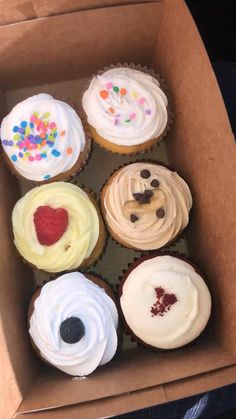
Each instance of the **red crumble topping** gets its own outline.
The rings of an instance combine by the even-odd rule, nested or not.
[[[156,297],[156,301],[152,306],[150,310],[152,317],[158,315],[162,317],[171,309],[171,306],[177,302],[177,299],[175,294],[170,294],[166,293],[164,289],[162,287],[159,287],[155,288]]]

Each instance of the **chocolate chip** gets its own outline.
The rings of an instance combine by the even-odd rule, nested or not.
[[[85,328],[83,323],[80,318],[76,317],[69,317],[61,323],[60,328],[60,333],[61,339],[65,342],[69,344],[73,344],[78,342],[85,334]]]
[[[140,172],[140,176],[145,179],[149,178],[150,176],[150,171],[146,169],[145,169]]]
[[[141,199],[142,195],[142,193],[133,193],[133,196],[136,201],[139,201]]]
[[[165,212],[163,208],[159,208],[158,210],[157,208],[156,215],[158,218],[163,218],[165,216]]]
[[[153,196],[153,191],[152,190],[148,190],[148,189],[144,191],[144,195],[150,198]]]
[[[138,218],[135,214],[131,214],[130,217],[130,221],[133,223],[137,221],[138,219]]]
[[[133,196],[136,201],[140,203],[138,204],[145,204],[150,202],[150,198],[152,197],[153,193],[152,191],[147,189],[147,190],[144,191],[144,193],[134,193]]]
[[[150,184],[152,187],[157,188],[158,188],[160,184],[158,180],[157,179],[153,179]]]
[[[150,202],[150,198],[153,196],[153,192],[150,190],[145,190],[142,196],[139,201],[142,204],[146,204]]]

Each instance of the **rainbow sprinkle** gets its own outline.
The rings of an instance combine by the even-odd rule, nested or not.
[[[114,125],[117,126],[124,124],[125,125],[132,123],[137,117],[135,111],[128,115],[121,121],[121,115],[116,113],[116,110],[111,106],[109,106],[109,96],[117,95],[121,98],[129,94],[132,95],[131,96],[137,104],[142,106],[144,111],[145,115],[150,116],[153,112],[149,109],[145,109],[146,99],[143,97],[139,97],[138,93],[133,91],[129,93],[126,88],[115,85],[111,82],[107,82],[105,86],[99,93],[100,96],[107,106],[104,111],[106,113],[113,117]]]
[[[16,162],[18,158],[22,158],[31,162],[39,161],[46,158],[49,152],[48,148],[51,149],[51,153],[54,157],[58,157],[62,154],[55,148],[55,143],[58,133],[57,125],[54,121],[50,121],[50,114],[48,111],[39,117],[39,112],[35,112],[30,116],[30,121],[22,120],[19,125],[15,125],[12,130],[13,134],[11,141],[5,139],[1,142],[6,146],[13,147],[14,151],[11,157],[12,162]],[[61,131],[60,135],[65,135],[65,131]]]

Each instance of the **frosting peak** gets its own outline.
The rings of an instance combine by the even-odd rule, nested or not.
[[[30,319],[30,327],[29,332],[42,357],[47,361],[54,366],[70,375],[79,376],[87,375],[93,372],[97,367],[110,361],[113,357],[117,348],[117,337],[118,313],[114,302],[106,293],[103,289],[88,279],[82,274],[78,272],[63,275],[55,280],[49,282],[42,287],[39,297],[35,300],[33,313]],[[83,333],[79,335],[81,331],[81,322],[83,325]],[[66,329],[70,328],[70,337],[68,331]]]
[[[157,138],[163,133],[167,123],[167,99],[165,94],[160,88],[160,84],[158,80],[147,74],[139,71],[128,68],[115,68],[104,72],[101,76],[97,76],[93,78],[88,89],[83,96],[83,107],[87,115],[89,124],[96,129],[99,135],[111,142],[118,145],[129,146],[140,144],[152,139]]]

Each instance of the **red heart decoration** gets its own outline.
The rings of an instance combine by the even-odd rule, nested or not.
[[[50,246],[58,241],[66,231],[68,224],[68,212],[63,208],[59,208],[55,209],[49,206],[39,206],[34,214],[34,223],[38,239],[41,245]]]
[[[170,294],[166,293],[164,289],[162,287],[159,287],[155,288],[156,297],[156,301],[152,306],[150,310],[151,314],[152,312],[152,317],[158,315],[162,317],[171,309],[171,306],[177,302],[177,299],[175,294]]]

